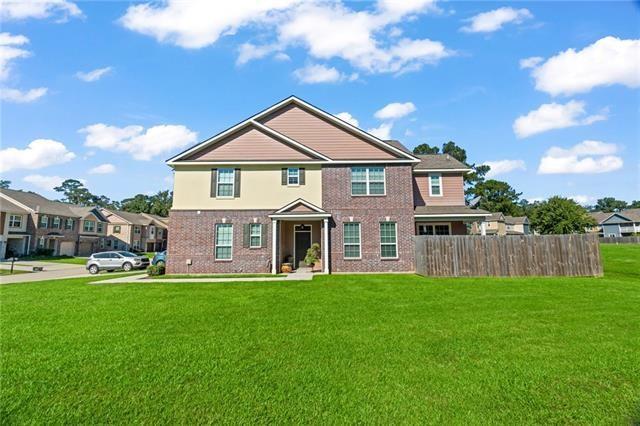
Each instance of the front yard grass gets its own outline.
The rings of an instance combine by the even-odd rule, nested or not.
[[[14,270],[12,273],[10,269],[0,269],[0,275],[11,275],[29,273],[32,271],[27,271],[14,269]]]
[[[248,273],[243,274],[167,274],[165,275],[151,276],[147,278],[152,279],[177,279],[200,278],[266,278],[283,277],[287,275],[283,274],[278,274],[274,275],[272,274]]]
[[[76,264],[83,265],[87,264],[87,257],[56,256],[37,256],[27,256],[19,258],[17,262],[24,261],[38,261],[56,263]]]
[[[640,419],[640,245],[602,246],[606,275],[601,278],[502,278],[432,279],[409,275],[347,275],[319,276],[304,282],[258,282],[199,284],[145,283],[120,285],[86,285],[92,278],[0,286],[2,308],[0,413],[3,423],[314,423],[595,424],[636,424]]]

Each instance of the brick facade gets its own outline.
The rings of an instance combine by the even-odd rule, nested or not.
[[[28,215],[27,228],[27,232],[32,236],[30,244],[30,251],[33,252],[39,248],[38,244],[41,237],[47,238],[48,234],[60,234],[61,237],[56,238],[56,246],[58,249],[61,242],[73,242],[77,247],[78,231],[80,224],[80,220],[74,217],[74,229],[65,229],[65,222],[68,217],[60,216],[56,217],[60,217],[60,228],[52,228],[53,218],[57,215],[47,215],[49,219],[49,226],[46,228],[42,228],[38,226],[40,218],[38,213]]]
[[[199,273],[271,273],[271,221],[267,216],[273,211],[259,210],[234,210],[206,211],[180,210],[170,212],[168,240],[167,273],[172,274]],[[218,261],[214,260],[215,240],[215,223],[228,223],[233,224],[233,245],[231,261]],[[243,225],[249,223],[259,223],[267,225],[261,248],[243,248]],[[188,268],[186,262],[189,258],[192,263]]]
[[[414,208],[413,204],[412,171],[411,165],[396,165],[388,164],[385,169],[386,177],[386,196],[351,196],[351,167],[347,165],[335,166],[323,166],[322,182],[323,186],[323,208],[332,214],[330,237],[330,266],[332,272],[407,272],[414,271]],[[345,260],[343,256],[343,223],[350,221],[361,223],[361,260]],[[380,222],[388,221],[397,222],[398,259],[380,259]]]

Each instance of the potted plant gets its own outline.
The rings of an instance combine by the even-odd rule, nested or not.
[[[313,243],[307,251],[304,261],[308,266],[312,266],[314,270],[321,270],[321,249],[319,243]]]
[[[291,255],[287,255],[284,259],[285,261],[282,263],[281,268],[281,272],[284,273],[291,273],[293,270],[293,258]]]

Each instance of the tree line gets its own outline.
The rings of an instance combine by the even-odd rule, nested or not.
[[[168,190],[160,191],[153,195],[138,194],[130,198],[126,198],[120,201],[112,200],[108,197],[104,195],[97,195],[90,192],[80,180],[68,179],[61,183],[61,185],[54,188],[55,191],[61,193],[62,197],[59,201],[76,205],[85,206],[97,206],[109,209],[120,210],[135,213],[147,213],[167,217],[172,205],[173,192]],[[0,180],[0,188],[10,188],[11,182],[7,180]]]
[[[447,154],[464,164],[472,170],[464,176],[465,194],[468,203],[473,206],[493,213],[500,212],[509,216],[527,216],[532,228],[542,234],[553,234],[584,233],[585,229],[596,225],[595,220],[589,215],[590,211],[614,212],[628,208],[640,208],[640,200],[635,200],[630,203],[610,197],[599,198],[595,205],[583,207],[572,199],[558,196],[553,196],[543,201],[531,202],[521,197],[522,193],[513,188],[509,183],[500,180],[484,178],[491,168],[487,165],[477,165],[468,161],[466,150],[460,147],[452,140],[439,147],[423,143],[414,148],[413,153],[418,155],[433,154]]]

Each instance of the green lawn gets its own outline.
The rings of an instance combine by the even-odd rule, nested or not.
[[[266,277],[264,278],[282,277],[286,274],[279,274],[275,275],[271,274],[262,274],[256,273],[254,274],[192,274],[188,275],[184,274],[171,274],[149,277],[151,279],[176,279],[199,278],[259,278]]]
[[[19,270],[15,269],[13,270],[15,271],[11,272],[10,269],[0,269],[0,275],[5,275],[20,274],[29,273],[30,271]]]
[[[57,256],[30,256],[21,258],[16,262],[25,261],[37,261],[57,263],[78,264],[83,265],[87,263],[87,257]]]
[[[640,421],[640,245],[602,246],[606,270],[604,278],[436,279],[397,275],[315,277],[314,281],[199,284],[146,283],[117,285],[86,285],[92,278],[0,286],[2,383],[0,387],[0,416],[4,423],[335,423],[574,424],[633,424]]]

